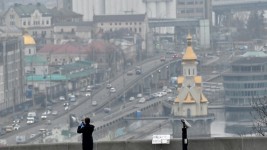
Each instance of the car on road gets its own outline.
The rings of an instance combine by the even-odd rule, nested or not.
[[[59,100],[64,101],[65,101],[65,97],[64,96],[60,96],[59,99]]]
[[[91,96],[91,94],[92,93],[89,92],[85,93],[85,96]]]
[[[13,124],[16,124],[20,123],[20,119],[15,119],[14,121],[13,119]]]
[[[130,97],[129,100],[130,101],[134,101],[136,99],[134,97]]]
[[[104,112],[107,113],[108,113],[112,110],[109,108],[104,108]]]
[[[132,70],[131,70],[127,72],[127,76],[132,76],[134,74]]]
[[[166,57],[164,56],[163,55],[160,59],[161,63],[162,62],[166,61]]]
[[[97,101],[92,101],[92,106],[96,106],[97,105]]]
[[[64,109],[65,111],[69,110],[69,106],[65,106]]]
[[[143,96],[140,92],[139,95],[138,93],[136,97],[139,98],[143,97]]]
[[[54,111],[53,110],[52,115],[56,116],[58,113],[57,111]]]
[[[68,104],[70,103],[67,102],[63,103],[64,108],[65,107],[70,105]]]
[[[46,119],[47,117],[47,112],[45,112],[41,115],[41,119]]]
[[[108,89],[109,89],[113,86],[111,84],[107,84],[106,87]]]
[[[113,87],[111,88],[110,89],[110,93],[115,93],[116,91],[117,90]]]
[[[13,127],[15,131],[16,130],[19,130],[20,129],[20,125],[18,124],[17,124]]]
[[[146,101],[147,100],[143,97],[141,98],[140,98],[138,102],[141,103],[145,103]]]

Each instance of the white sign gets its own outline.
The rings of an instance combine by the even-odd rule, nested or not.
[[[170,144],[170,135],[153,135],[152,142],[152,144]]]

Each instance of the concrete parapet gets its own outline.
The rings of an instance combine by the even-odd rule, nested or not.
[[[188,149],[191,150],[266,150],[267,137],[240,137],[218,138],[204,138],[192,139],[191,140],[189,136],[189,142]],[[182,150],[182,144],[180,139],[172,139],[170,144],[158,145],[152,145],[152,140],[141,140],[119,141],[112,141],[98,142],[94,143],[94,150],[175,150]],[[81,143],[58,143],[56,144],[49,144],[27,145],[18,145],[2,147],[0,149],[3,150],[82,150]]]

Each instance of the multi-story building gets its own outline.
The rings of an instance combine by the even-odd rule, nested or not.
[[[212,1],[210,0],[177,0],[176,9],[176,18],[192,18],[203,19],[207,19],[211,21],[212,7],[211,5]]]
[[[54,26],[54,34],[53,39],[54,37],[54,44],[61,44],[65,43],[69,41],[83,41],[86,43],[94,37],[92,37],[92,33],[94,30],[94,26],[93,22],[64,22],[60,23],[56,23]]]
[[[21,38],[15,37],[13,38],[1,38],[0,41],[0,111],[1,113],[5,113],[12,112],[15,108],[16,110],[20,108],[21,108],[22,104],[25,103],[24,94],[24,79],[23,58],[22,42]]]
[[[247,53],[231,64],[231,70],[223,74],[223,82],[225,93],[225,102],[227,106],[236,107],[243,107],[245,106],[250,107],[253,101],[253,98],[262,98],[267,96],[267,90],[266,92],[267,86],[267,56],[264,52],[260,52],[259,51],[260,55],[255,55],[255,52],[251,53]]]
[[[15,4],[8,9],[3,16],[4,24],[4,25],[8,27],[11,26],[15,26],[22,29],[27,29],[28,33],[32,35],[33,35],[37,42],[41,43],[45,43],[49,41],[45,40],[46,39],[50,39],[52,36],[52,30],[53,32],[52,23],[52,15],[50,10],[48,9],[43,5],[39,3],[35,4],[31,4],[25,5],[19,4]]]
[[[111,32],[122,29],[128,29],[131,33],[140,35],[141,36],[143,41],[142,44],[142,49],[145,49],[146,43],[146,34],[148,31],[148,26],[147,15],[145,14],[129,14],[127,15],[95,15],[93,20],[94,20],[95,23],[98,31],[107,32]]]

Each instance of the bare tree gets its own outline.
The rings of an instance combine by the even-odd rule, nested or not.
[[[252,109],[251,114],[254,120],[253,125],[253,130],[257,132],[256,133],[262,136],[264,136],[266,135],[267,119],[267,98],[266,96],[262,98],[253,98],[252,97],[253,101],[251,105],[252,105]]]

